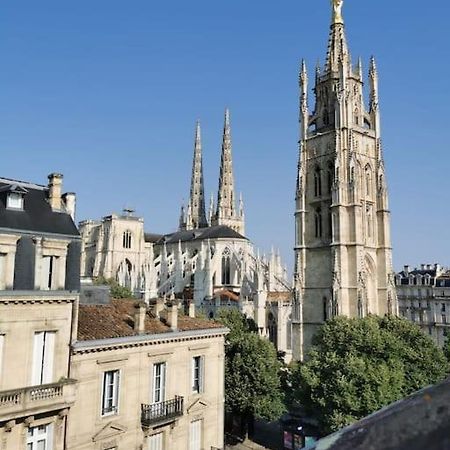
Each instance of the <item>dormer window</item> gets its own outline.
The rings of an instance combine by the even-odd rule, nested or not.
[[[24,196],[28,191],[20,185],[14,184],[10,184],[12,185],[7,185],[1,188],[0,191],[1,192],[6,194],[6,206],[8,209],[19,210],[23,210],[24,202]]]
[[[23,209],[23,194],[15,192],[10,192],[7,197],[7,208],[18,209]]]

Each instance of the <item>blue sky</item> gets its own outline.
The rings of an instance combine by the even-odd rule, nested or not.
[[[180,204],[188,195],[195,121],[202,120],[206,185],[208,194],[217,190],[224,107],[231,108],[236,186],[243,194],[246,207],[248,236],[261,248],[280,247],[284,260],[292,267],[294,193],[298,132],[298,64],[303,56],[308,61],[311,78],[316,60],[324,61],[330,20],[329,0],[229,1],[76,0],[3,0],[0,9],[0,151],[2,155],[1,176],[44,183],[49,172],[58,171],[65,175],[64,188],[78,194],[78,219],[97,218],[131,205],[145,218],[147,231],[171,232],[177,227]],[[450,161],[449,126],[450,92],[448,81],[450,66],[448,21],[450,4],[442,0],[427,3],[403,0],[374,2],[345,0],[344,13],[353,59],[362,56],[365,72],[370,55],[375,54],[379,67],[383,141],[389,180],[395,267],[435,262],[450,265],[449,225]]]

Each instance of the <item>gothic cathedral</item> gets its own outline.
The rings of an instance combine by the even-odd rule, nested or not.
[[[361,60],[353,67],[345,35],[345,29],[341,11],[343,0],[332,0],[332,21],[325,66],[316,68],[314,88],[315,104],[313,112],[308,111],[308,80],[306,64],[302,62],[300,74],[300,141],[295,214],[296,231],[294,285],[295,289],[293,335],[294,359],[303,359],[319,326],[333,316],[363,317],[368,314],[384,315],[397,312],[397,307],[391,255],[390,218],[385,172],[381,142],[378,91],[378,76],[375,60],[371,58],[369,73],[369,102],[367,107],[364,101],[364,86]]]

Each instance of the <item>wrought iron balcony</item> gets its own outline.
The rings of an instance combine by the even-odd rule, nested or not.
[[[164,402],[156,403],[150,405],[142,404],[141,407],[141,420],[142,426],[147,427],[160,423],[174,421],[178,417],[183,415],[183,407],[184,399],[180,396],[175,396],[175,398]]]
[[[68,408],[75,402],[75,396],[76,380],[64,379],[59,382],[55,383],[28,387],[5,391],[0,391],[0,420],[7,419],[9,420],[28,415],[36,414]]]

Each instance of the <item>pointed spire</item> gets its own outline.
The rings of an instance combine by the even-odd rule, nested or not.
[[[180,230],[185,229],[186,225],[186,219],[185,208],[184,203],[182,203],[180,212],[179,225]]]
[[[346,67],[351,67],[350,57],[345,34],[344,23],[342,16],[342,12],[343,0],[331,0],[332,6],[332,22],[326,61],[326,70],[329,72],[338,72],[340,64]]]
[[[217,209],[217,215],[219,218],[234,217],[235,213],[234,186],[234,180],[232,160],[232,149],[231,136],[230,115],[228,107],[225,112],[222,149],[219,187]]]
[[[206,215],[204,193],[203,161],[202,156],[201,130],[200,121],[197,121],[196,127],[195,140],[194,153],[192,169],[192,175],[190,193],[190,197],[188,209],[188,215],[190,211],[190,221],[187,222],[188,229],[197,228],[203,228],[208,226]]]
[[[212,225],[212,223],[214,215],[214,194],[211,194],[210,201],[208,217],[209,219],[209,224]]]
[[[362,82],[363,76],[362,60],[360,56],[358,59],[357,73],[359,80],[361,80]]]
[[[302,127],[301,126],[302,132],[302,139],[306,139],[307,135],[308,123],[309,118],[308,107],[308,78],[306,64],[305,60],[303,59],[301,64],[300,79],[300,88],[301,92],[300,99],[300,119]]]

